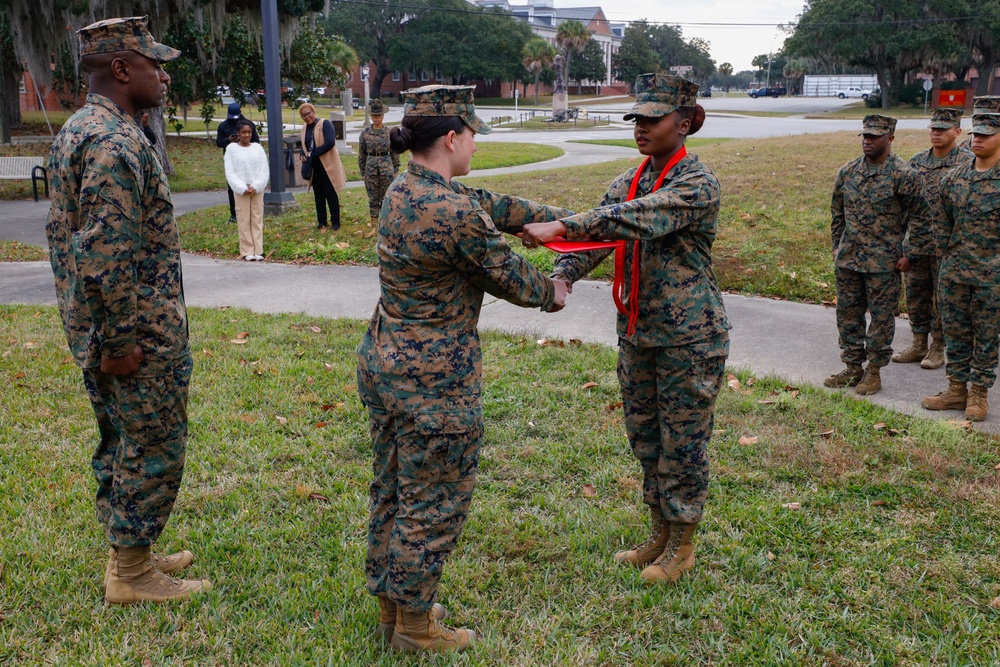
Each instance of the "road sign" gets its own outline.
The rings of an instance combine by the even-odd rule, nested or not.
[[[668,69],[679,76],[682,76],[692,71],[693,71],[693,66],[687,65],[681,66],[672,66]]]
[[[924,79],[923,85],[923,89],[924,91],[928,91],[932,90],[933,86],[933,83],[931,79]]]

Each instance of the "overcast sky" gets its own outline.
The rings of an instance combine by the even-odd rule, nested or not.
[[[608,20],[613,22],[645,19],[651,22],[664,22],[680,25],[685,39],[700,37],[710,42],[712,59],[717,63],[730,62],[736,71],[752,69],[751,61],[756,55],[779,49],[786,36],[775,25],[793,22],[804,9],[804,0],[690,0],[683,2],[672,0],[555,0],[554,4],[557,14],[560,7],[584,7],[601,6]],[[738,24],[758,24],[736,26],[700,25],[709,23]],[[527,4],[527,0],[508,0],[512,5]]]

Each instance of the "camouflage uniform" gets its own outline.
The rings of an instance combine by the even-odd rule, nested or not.
[[[481,354],[477,325],[485,292],[525,307],[552,308],[555,293],[552,281],[509,248],[501,231],[517,231],[524,223],[552,220],[572,212],[508,196],[467,188],[411,161],[407,170],[389,186],[377,239],[381,296],[358,352],[358,382],[360,397],[369,410],[374,459],[366,572],[369,592],[421,612],[432,608],[444,562],[461,535],[472,496],[483,430],[481,394]],[[425,87],[430,95],[446,95],[455,88],[471,97],[471,87]]]
[[[937,308],[938,254],[916,254],[910,251],[910,268],[904,277],[907,309],[911,329],[914,334],[932,334],[936,339],[942,336],[940,316]],[[910,159],[909,165],[921,175],[925,197],[928,202],[934,224],[942,217],[939,187],[942,176],[960,160],[972,156],[969,151],[956,145],[944,158],[935,157],[932,148],[919,152]],[[930,128],[949,129],[961,121],[961,110],[937,109],[932,117]]]
[[[900,293],[900,275],[895,269],[896,262],[908,254],[934,255],[935,251],[928,204],[923,196],[920,176],[899,157],[890,153],[882,163],[873,166],[862,156],[841,167],[836,178],[832,198],[832,242],[834,251],[837,300],[837,319],[842,361],[848,364],[862,364],[867,359],[874,368],[881,368],[889,362]],[[870,114],[865,119],[864,134],[884,135],[893,131],[895,119]],[[865,311],[871,313],[871,323],[866,333]],[[903,242],[909,225],[911,232],[907,245]]]
[[[59,308],[71,352],[81,368],[99,427],[100,441],[91,461],[98,484],[97,516],[112,544],[119,547],[147,546],[157,539],[170,515],[182,477],[187,438],[186,402],[192,363],[182,285],[179,238],[169,189],[162,168],[136,122],[108,98],[90,93],[84,106],[67,121],[53,143],[47,166],[52,198],[46,228]],[[129,376],[113,376],[100,371],[102,355],[115,358],[129,354],[138,345],[146,355],[137,373]]]
[[[709,468],[706,449],[713,431],[714,405],[722,380],[729,347],[728,332],[730,328],[712,266],[711,249],[716,232],[721,193],[715,173],[693,155],[687,155],[667,173],[660,190],[651,191],[659,174],[648,167],[641,176],[635,199],[626,201],[637,168],[630,169],[613,182],[598,208],[564,219],[568,239],[628,239],[640,241],[639,311],[633,334],[628,334],[628,317],[618,314],[619,351],[618,374],[622,392],[626,429],[631,447],[643,470],[643,503],[660,510],[666,520],[693,525],[701,520],[707,495]],[[596,267],[611,251],[599,251],[560,255],[553,275],[574,282]],[[632,108],[641,115],[656,115],[666,107],[668,114],[678,107],[659,103],[655,109]],[[624,276],[632,276],[633,243],[628,243]],[[661,81],[678,79],[660,75]]]
[[[995,383],[998,360],[998,336],[1000,332],[1000,258],[997,254],[1000,238],[997,222],[1000,217],[1000,164],[984,172],[975,171],[975,157],[965,157],[941,179],[940,197],[944,213],[937,228],[939,248],[941,252],[939,302],[947,351],[946,374],[950,380],[990,388]],[[1000,131],[1000,97],[975,98],[972,133],[991,135]]]
[[[378,129],[370,127],[360,132],[358,147],[358,162],[364,180],[369,202],[370,217],[378,218],[386,191],[399,170],[400,160],[398,155],[390,149],[389,129],[384,126]]]

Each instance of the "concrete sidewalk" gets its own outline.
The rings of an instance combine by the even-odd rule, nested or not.
[[[297,266],[274,263],[251,263],[189,255],[183,257],[186,303],[196,307],[235,306],[263,313],[298,312],[316,316],[369,319],[380,293],[376,268],[349,266]],[[821,386],[824,378],[841,369],[834,310],[827,307],[727,294],[725,304],[732,325],[729,367],[747,369],[759,376],[776,375],[794,384]],[[576,286],[563,312],[552,314],[523,309],[487,295],[481,318],[481,327],[537,338],[577,339],[616,346],[615,312],[609,284],[584,280]],[[920,398],[942,391],[947,384],[943,368],[932,371],[920,369],[918,364],[891,364],[883,370],[883,390],[866,400],[906,413],[941,419],[963,419],[959,411],[929,412],[919,407]],[[55,304],[52,274],[47,262],[0,263],[0,304]],[[0,238],[45,246],[44,224],[49,202],[0,202]],[[179,213],[226,202],[225,191],[177,194],[174,203]],[[613,159],[623,153],[613,150],[587,157],[583,152],[546,163],[499,171],[506,173],[571,164],[573,159]],[[1000,433],[1000,404],[995,397],[990,419],[975,428],[992,433]],[[908,321],[898,319],[894,346],[898,351],[911,343]]]

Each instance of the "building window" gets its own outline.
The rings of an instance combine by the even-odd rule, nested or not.
[[[19,89],[19,94],[27,94],[26,79],[24,75],[20,76]]]
[[[430,79],[429,75],[425,70],[421,70],[420,77],[421,81],[429,81]]]
[[[435,68],[434,73],[434,77],[436,81],[443,81],[441,72],[439,68]]]
[[[416,72],[415,70],[408,70],[407,75],[407,80],[410,82],[415,82],[417,81],[417,77]]]
[[[397,82],[401,81],[401,72],[397,70],[396,70],[392,72],[392,81]]]

